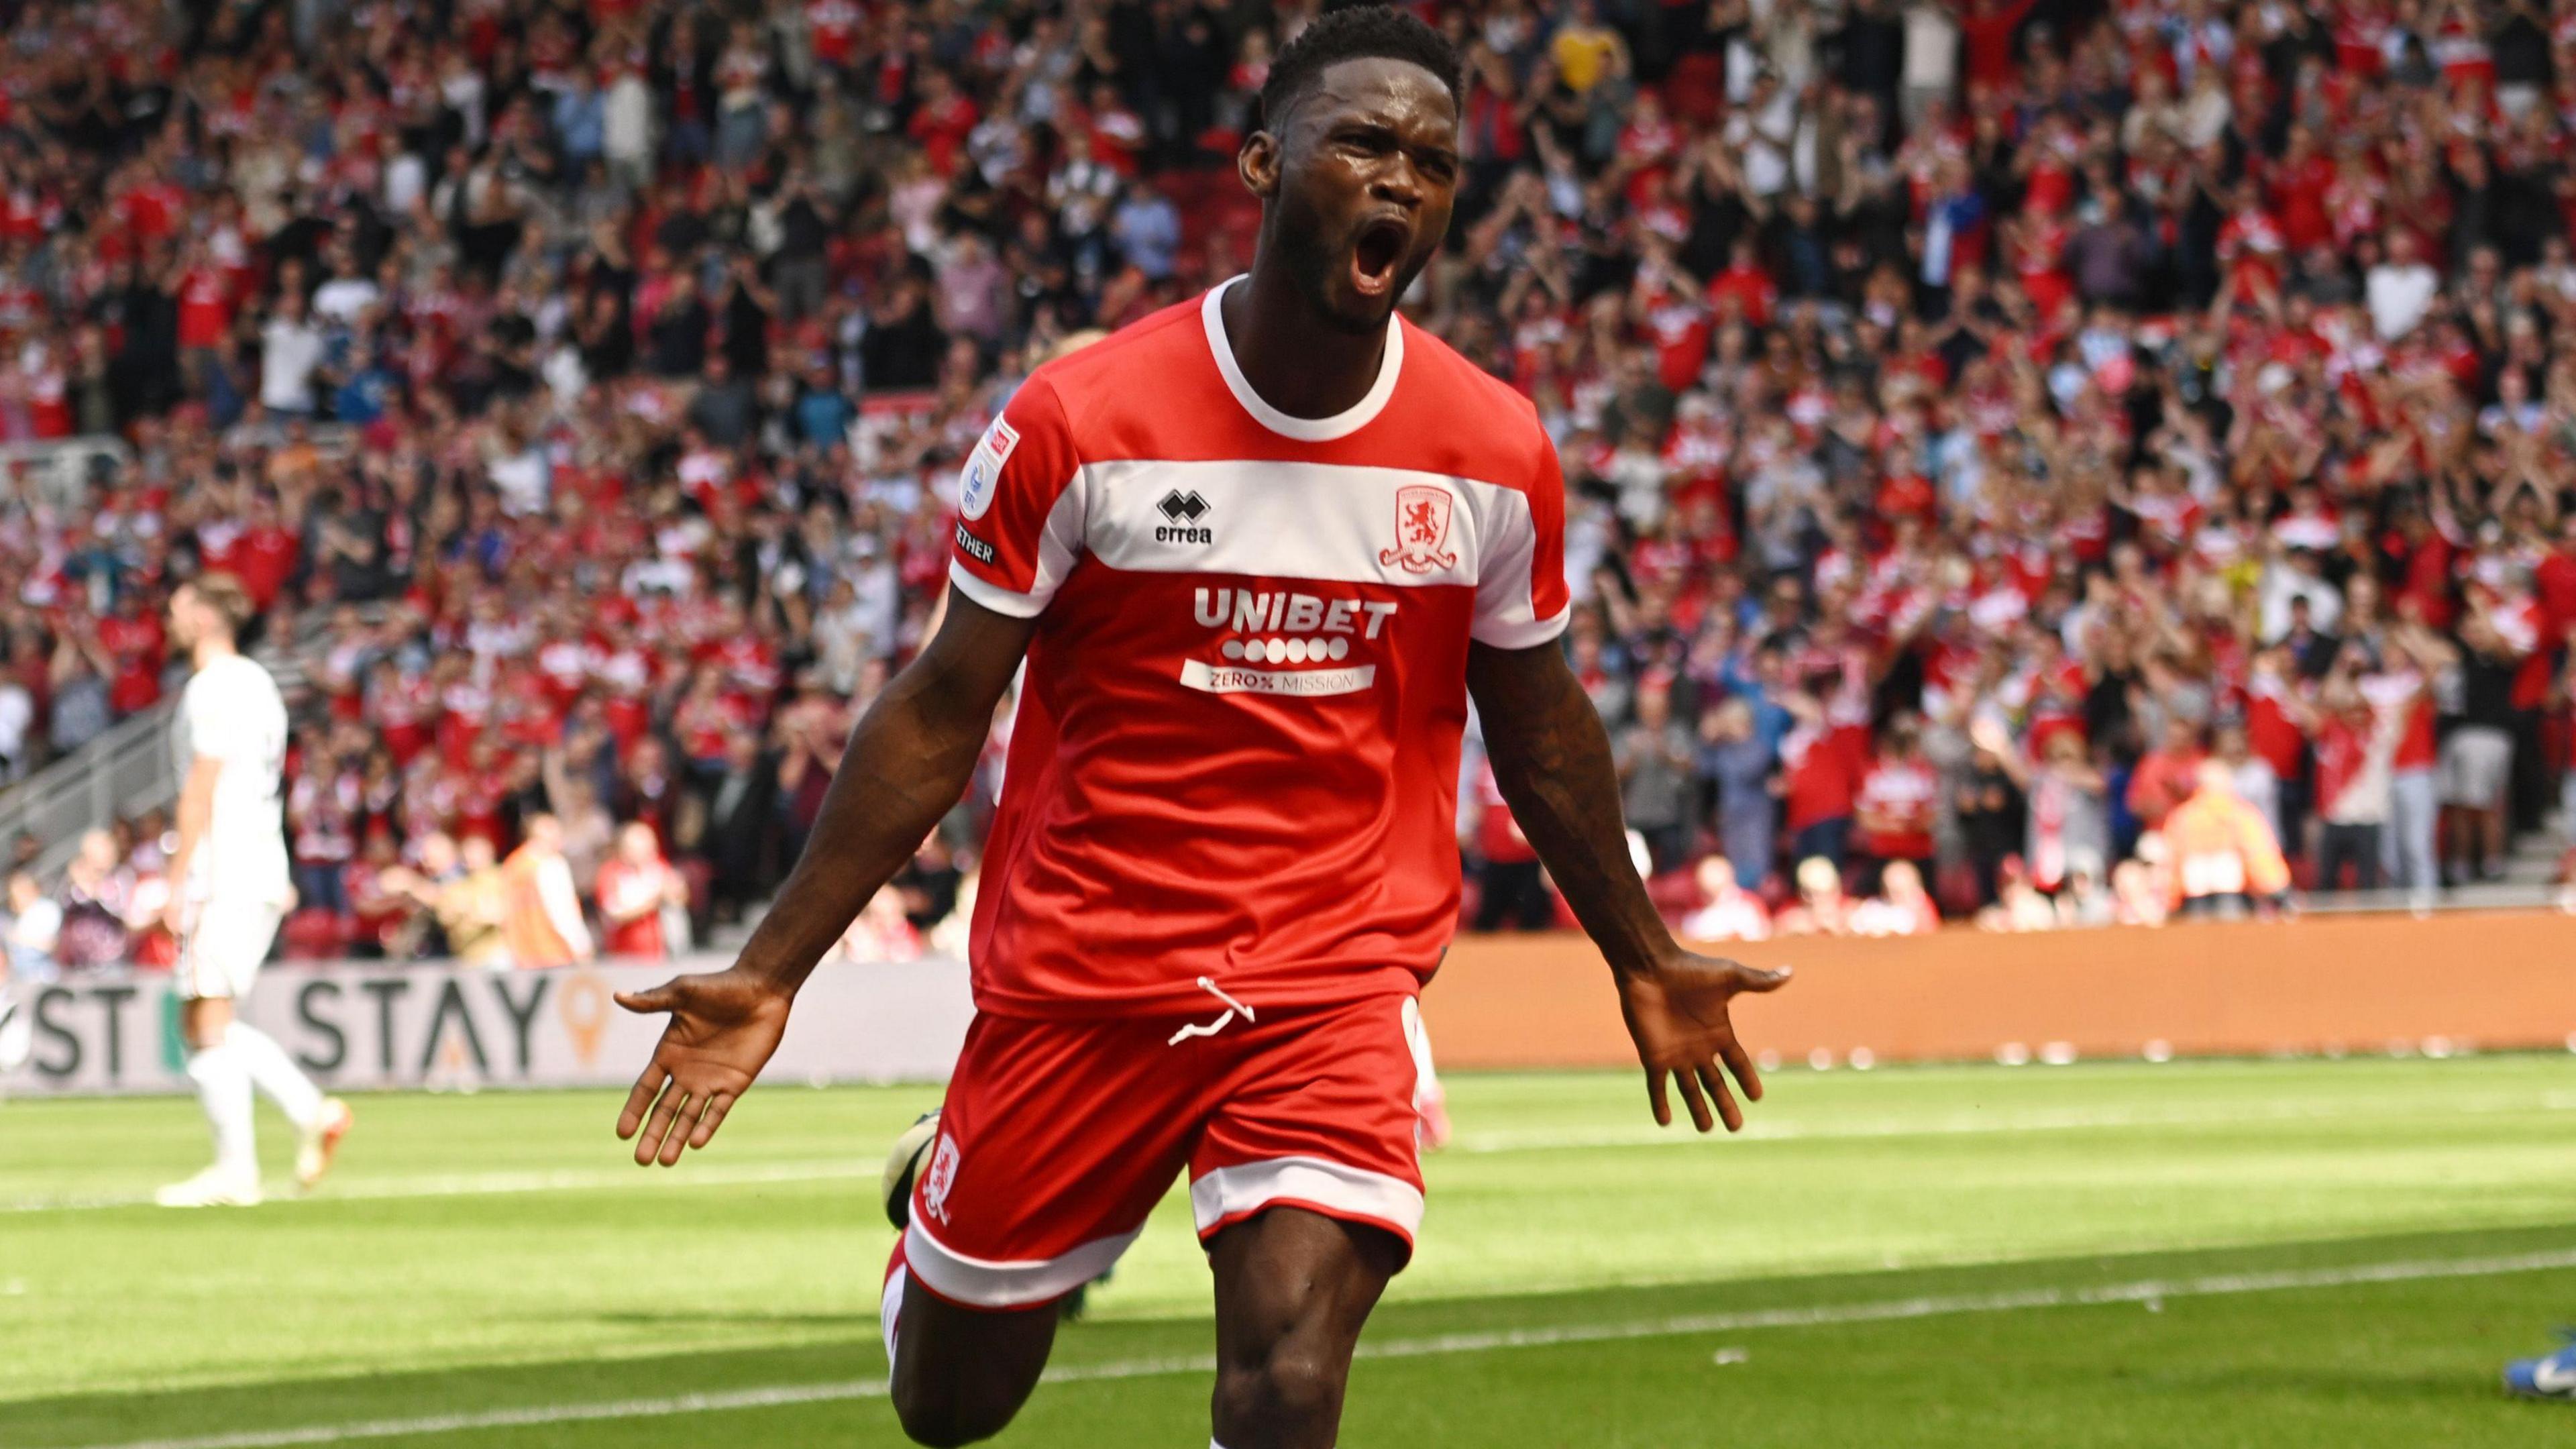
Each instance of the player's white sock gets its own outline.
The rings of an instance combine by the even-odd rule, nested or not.
[[[323,1094],[273,1038],[249,1024],[236,1020],[228,1026],[222,1047],[240,1061],[251,1083],[271,1099],[299,1130],[310,1130],[321,1118]]]
[[[881,1326],[890,1380],[893,1372],[900,1316],[909,1270],[903,1260],[902,1243],[898,1240],[881,1295]]]
[[[214,1136],[216,1167],[252,1178],[257,1174],[251,1077],[229,1042],[194,1052],[187,1061],[186,1073],[197,1087],[199,1099]]]

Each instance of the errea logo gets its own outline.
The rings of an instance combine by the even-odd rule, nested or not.
[[[1197,526],[1212,510],[1211,505],[1195,490],[1185,491],[1173,489],[1156,504],[1156,509],[1168,522],[1155,528],[1155,541],[1165,543],[1208,544],[1213,542],[1212,528]]]

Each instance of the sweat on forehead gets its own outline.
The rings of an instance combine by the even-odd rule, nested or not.
[[[1378,5],[1364,5],[1329,12],[1312,23],[1278,54],[1259,94],[1264,126],[1272,126],[1311,93],[1326,71],[1347,60],[1379,59],[1411,64],[1429,73],[1448,93],[1453,109],[1459,104],[1463,83],[1459,56],[1443,36],[1411,14]]]
[[[1440,106],[1430,98],[1440,94],[1447,100],[1449,115],[1455,117],[1459,110],[1457,97],[1422,84],[1425,75],[1411,63],[1370,56],[1335,62],[1286,99],[1281,111],[1265,113],[1264,127],[1278,133],[1291,122],[1348,118],[1355,113],[1373,115],[1392,109],[1409,110],[1418,104],[1428,113],[1437,114]]]

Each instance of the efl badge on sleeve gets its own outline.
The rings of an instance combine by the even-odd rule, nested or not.
[[[1397,547],[1379,552],[1381,566],[1395,566],[1416,574],[1456,567],[1457,555],[1445,549],[1454,501],[1451,491],[1435,484],[1401,486],[1396,495]]]
[[[996,416],[991,426],[972,451],[961,475],[960,512],[968,520],[980,519],[989,509],[996,493],[1000,475],[1020,436],[1004,417]]]

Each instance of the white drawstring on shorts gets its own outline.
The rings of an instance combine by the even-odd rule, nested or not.
[[[1175,1046],[1192,1037],[1212,1037],[1227,1027],[1239,1012],[1247,1022],[1258,1020],[1255,1011],[1216,985],[1212,978],[1203,975],[1197,978],[1196,985],[1229,1008],[1209,1024],[1185,1024],[1167,1041],[1167,1045]]]

